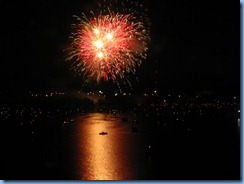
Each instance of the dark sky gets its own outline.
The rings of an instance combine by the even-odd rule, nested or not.
[[[162,90],[178,90],[180,89],[188,91],[208,90],[219,91],[228,94],[239,94],[240,72],[240,16],[238,4],[234,7],[230,3],[226,4],[215,4],[211,1],[194,1],[184,0],[177,2],[170,0],[166,1],[152,0],[148,1],[144,0],[144,7],[150,10],[148,13],[151,24],[151,42],[149,46],[148,58],[138,70],[137,76],[140,82],[132,82],[135,89],[140,90],[147,90],[153,88],[156,80],[158,88]],[[87,11],[93,8],[97,1],[81,0],[67,0],[53,1],[49,0],[35,1],[26,1],[16,2],[9,0],[0,2],[1,12],[1,42],[2,46],[0,68],[0,82],[1,86],[0,91],[29,90],[79,89],[82,85],[82,80],[74,75],[69,69],[63,50],[67,48],[69,43],[69,36],[71,32],[71,24],[75,22],[73,15],[81,15],[82,11]]]

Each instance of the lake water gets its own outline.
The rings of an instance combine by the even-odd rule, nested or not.
[[[33,134],[31,140],[29,136],[26,139],[18,130],[14,131],[12,127],[2,130],[1,144],[4,148],[1,153],[1,178],[15,180],[106,180],[154,180],[197,179],[238,179],[240,171],[240,156],[239,139],[235,135],[237,131],[234,126],[230,126],[220,129],[212,129],[210,125],[191,131],[185,131],[176,126],[165,128],[164,123],[161,127],[156,127],[152,128],[150,120],[141,119],[128,113],[123,114],[95,112],[85,114],[81,113],[76,116],[72,122],[63,124],[63,126],[53,127],[54,122],[46,122],[44,128],[38,128]],[[132,123],[135,119],[139,120],[137,123],[138,132],[132,132]],[[148,152],[149,144],[153,148]],[[216,120],[213,121],[207,123],[215,124]],[[103,135],[100,135],[101,132],[107,132]]]
[[[74,179],[89,180],[120,180],[143,179],[150,179],[150,158],[145,151],[148,145],[148,141],[147,140],[148,134],[144,132],[139,132],[133,133],[131,130],[131,120],[123,121],[118,117],[112,114],[96,113],[90,113],[77,118],[75,123],[66,128],[64,137],[68,137],[68,138],[73,159],[69,167],[70,171],[73,175]],[[108,134],[102,135],[98,134],[101,132],[105,132]]]

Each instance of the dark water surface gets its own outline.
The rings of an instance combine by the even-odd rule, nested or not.
[[[80,180],[122,180],[147,179],[151,179],[151,157],[144,152],[148,146],[148,134],[143,124],[139,124],[141,131],[135,133],[131,131],[131,124],[132,118],[124,114],[125,120],[117,115],[105,113],[89,113],[84,115],[80,114],[74,120],[74,122],[65,124],[62,128],[55,130],[55,133],[46,131],[39,137],[34,135],[34,140],[24,140],[17,134],[6,137],[7,143],[2,160],[4,168],[1,168],[3,178],[10,179],[24,180],[29,179],[48,179],[61,180],[65,179]],[[108,134],[102,135],[98,134],[105,131]]]
[[[45,122],[44,128],[38,126],[33,133],[30,131],[20,131],[12,126],[1,129],[1,144],[4,148],[1,152],[1,178],[13,180],[178,180],[240,180],[240,146],[238,132],[235,121],[229,120],[209,118],[198,121],[193,119],[192,123],[196,126],[191,129],[184,126],[191,121],[185,123],[171,120],[168,124],[166,120],[162,123],[153,125],[152,119],[148,119],[137,117],[129,113],[120,114],[112,113],[93,112],[85,114],[83,113],[78,114],[73,120],[55,127],[55,119],[52,121],[41,121],[40,126]],[[132,123],[135,119],[139,120],[136,124],[139,132],[132,132]],[[26,136],[27,132],[31,132],[32,136]],[[105,132],[108,134],[100,135],[99,132]],[[148,150],[149,144],[152,149]]]

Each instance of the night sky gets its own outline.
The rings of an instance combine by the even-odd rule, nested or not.
[[[143,91],[156,87],[161,90],[175,90],[198,91],[205,90],[216,91],[226,94],[239,94],[240,84],[240,16],[239,9],[236,4],[235,10],[230,4],[215,4],[204,1],[197,2],[188,0],[177,2],[174,1],[144,0],[144,7],[149,10],[148,14],[151,24],[151,42],[149,46],[148,58],[138,70],[137,76],[140,82],[132,82],[135,89]],[[79,0],[63,0],[57,1],[43,0],[41,1],[23,1],[19,2],[9,1],[1,1],[1,42],[2,46],[0,68],[0,91],[53,90],[65,90],[80,89],[83,83],[81,79],[77,77],[69,69],[69,65],[65,60],[65,53],[62,51],[67,48],[70,42],[68,38],[72,30],[70,25],[76,22],[72,15],[81,15],[82,12],[87,12],[94,7],[97,1]]]

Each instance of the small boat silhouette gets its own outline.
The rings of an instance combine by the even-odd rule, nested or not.
[[[99,135],[107,135],[109,133],[105,132],[100,132]]]

